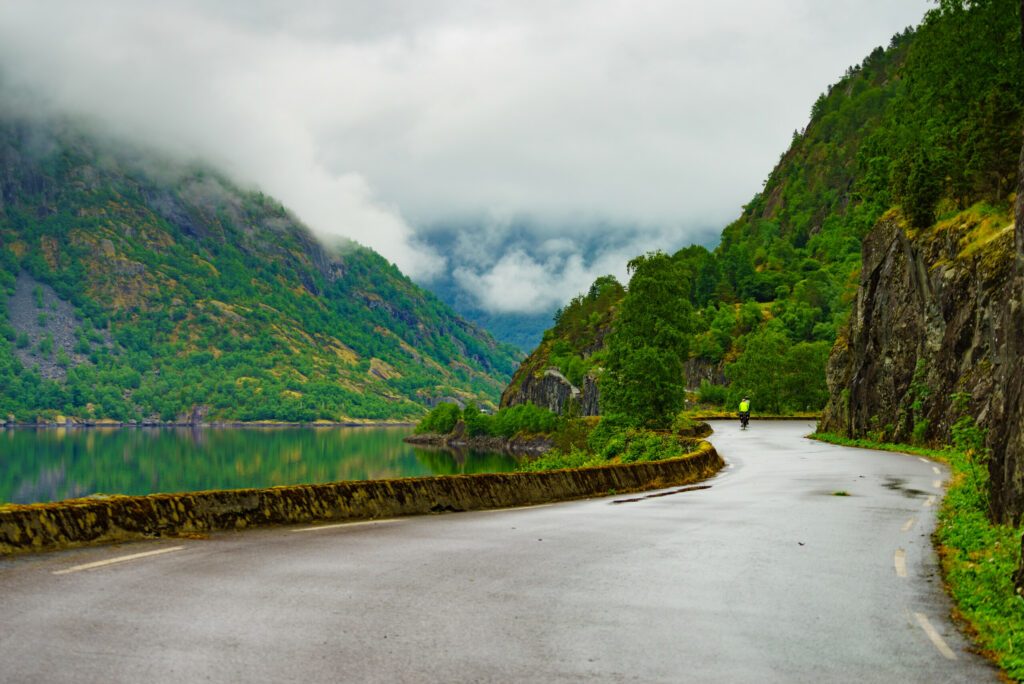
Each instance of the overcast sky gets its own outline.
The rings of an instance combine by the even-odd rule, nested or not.
[[[88,116],[120,133],[192,157],[203,157],[280,199],[320,235],[345,235],[374,248],[421,282],[449,272],[490,311],[537,311],[562,303],[604,272],[623,274],[625,258],[655,247],[672,250],[717,231],[740,213],[788,144],[793,130],[804,126],[816,96],[895,32],[919,22],[930,3],[924,0],[616,0],[471,2],[460,0],[245,2],[29,2],[0,0],[0,72],[6,85],[31,88],[60,110]],[[441,253],[429,236],[449,224],[464,226],[466,237]],[[530,226],[529,241],[506,241],[504,231],[524,222]],[[586,253],[574,247],[583,240],[597,249]]]

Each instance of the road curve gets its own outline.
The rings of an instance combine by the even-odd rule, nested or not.
[[[515,510],[453,514],[309,529],[288,527],[105,547],[0,560],[0,681],[9,682],[590,682],[997,682],[997,671],[969,650],[952,623],[929,539],[945,468],[912,456],[842,448],[801,439],[813,426],[805,422],[755,422],[743,433],[730,423],[715,423],[714,443],[730,465],[704,489],[666,490],[664,496],[630,495]]]

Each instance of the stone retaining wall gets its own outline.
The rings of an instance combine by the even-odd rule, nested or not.
[[[710,443],[701,442],[696,451],[681,458],[660,461],[541,472],[501,473],[348,482],[283,487],[70,500],[56,503],[0,506],[0,554],[46,550],[87,544],[245,528],[259,525],[361,520],[451,511],[502,508],[645,490],[692,483],[712,476],[725,464]]]

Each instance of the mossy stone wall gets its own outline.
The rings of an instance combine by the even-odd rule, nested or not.
[[[0,506],[0,554],[46,550],[87,544],[245,528],[260,525],[358,520],[442,512],[498,508],[537,504],[687,484],[712,476],[725,464],[710,443],[701,442],[696,451],[683,457],[664,461],[613,465],[542,472],[502,473],[345,482],[326,484],[140,496],[117,496],[100,499],[79,499],[45,504]]]

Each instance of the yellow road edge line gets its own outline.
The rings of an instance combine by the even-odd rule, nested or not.
[[[895,553],[894,560],[894,564],[897,576],[903,578],[907,576],[905,551],[901,548],[898,548]]]
[[[402,519],[383,519],[379,520],[374,520],[347,522],[309,527],[289,530],[294,533],[299,532],[309,532],[318,531],[348,527],[352,527],[368,525],[374,525],[395,523],[405,521]]]
[[[916,519],[912,517],[902,526],[901,531],[905,532],[909,530],[915,523]]]
[[[922,457],[918,457],[918,460],[924,463],[928,463],[929,461],[926,459]]]
[[[88,570],[110,565],[152,556],[159,555],[181,550],[185,548],[184,546],[175,546],[151,551],[127,555],[105,560],[83,564],[60,570],[53,571],[52,575],[61,575]]]
[[[941,472],[939,468],[935,466],[933,466],[932,469],[935,475],[936,474],[937,475],[941,474]]]
[[[923,504],[924,507],[930,507],[935,503],[936,497],[934,496],[929,496]]]
[[[927,617],[921,613],[914,613],[916,619],[921,627],[940,653],[949,660],[956,660],[957,656],[950,648],[931,624]]]
[[[937,489],[941,489],[942,487],[942,481],[940,480],[934,480],[933,483],[933,487]]]

